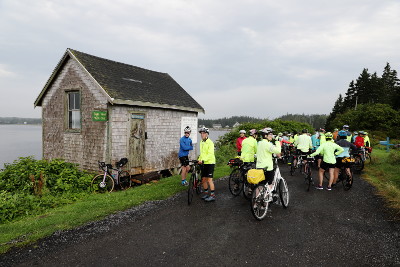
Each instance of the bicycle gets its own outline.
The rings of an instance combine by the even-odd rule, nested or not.
[[[366,158],[367,160],[367,155],[366,151],[364,147],[362,147],[356,151],[352,154],[352,156],[354,159],[354,171],[359,172],[360,172],[364,169]],[[368,160],[370,164],[371,158],[369,154],[368,153]]]
[[[346,157],[342,159],[342,161],[343,165],[339,168],[339,174],[338,178],[336,182],[336,185],[341,182],[345,191],[350,190],[352,186],[354,180],[353,179],[354,176],[353,171],[353,167],[355,163],[355,159],[352,157]],[[328,175],[326,170],[324,173],[324,177],[329,183],[329,173]]]
[[[115,184],[119,186],[121,190],[125,190],[131,187],[132,184],[131,179],[129,172],[122,170],[122,167],[128,162],[127,158],[123,158],[116,163],[117,168],[113,168],[112,164],[107,164],[103,162],[98,161],[99,167],[104,173],[102,174],[96,175],[93,179],[91,183],[91,190],[98,193],[113,192]]]
[[[286,180],[282,177],[280,171],[276,158],[275,159],[275,163],[276,167],[272,184],[272,190],[268,183],[262,184],[258,184],[253,191],[251,203],[251,210],[254,217],[258,220],[263,220],[267,213],[268,207],[271,203],[278,202],[278,196],[281,204],[282,204],[283,208],[287,208],[289,204],[289,192]]]
[[[296,169],[299,169],[301,174],[302,173],[304,172],[304,165],[303,161],[306,160],[303,158],[307,156],[308,155],[303,152],[300,154],[295,154],[293,155],[293,159],[292,163],[290,167],[290,175],[293,176],[295,172]]]
[[[202,181],[200,173],[200,167],[197,160],[193,160],[188,162],[193,164],[190,166],[192,166],[191,171],[192,173],[189,181],[188,190],[188,205],[190,205],[191,204],[193,199],[194,192],[195,190],[198,196],[201,192],[201,183]]]
[[[247,181],[247,171],[250,169],[255,167],[255,163],[243,163],[243,161],[237,158],[229,160],[228,165],[230,165],[233,169],[229,177],[229,189],[233,196],[238,196],[242,191],[244,196],[247,199],[251,199],[251,191],[252,189],[250,185]]]
[[[305,161],[304,166],[304,172],[303,172],[305,176],[306,190],[309,191],[311,187],[312,186],[314,185],[313,178],[312,179],[311,165],[314,163],[315,159],[315,158],[308,155]]]

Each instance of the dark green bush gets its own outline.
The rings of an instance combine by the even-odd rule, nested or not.
[[[6,164],[4,169],[0,173],[0,223],[13,220],[28,215],[39,214],[49,209],[73,202],[83,197],[89,193],[89,188],[93,175],[79,170],[77,165],[63,161],[58,159],[50,161],[42,160],[36,160],[32,157],[24,157],[17,160],[10,164]],[[42,176],[43,186],[38,190],[38,179]],[[32,181],[31,176],[33,176],[35,182]]]

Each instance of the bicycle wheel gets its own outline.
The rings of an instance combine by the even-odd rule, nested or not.
[[[313,184],[313,180],[311,174],[311,169],[308,163],[307,165],[306,163],[305,168],[305,175],[306,185],[306,189],[308,192]]]
[[[131,178],[129,172],[125,171],[121,171],[123,172],[119,173],[119,185],[121,190],[125,190],[130,188],[132,184]]]
[[[280,180],[278,185],[279,191],[279,196],[283,207],[286,208],[288,207],[289,203],[289,194],[288,187],[286,182],[283,178],[281,179]]]
[[[114,188],[114,180],[111,176],[107,175],[106,176],[104,180],[104,175],[101,175],[101,174],[94,177],[91,184],[91,190],[94,192],[100,193],[111,192]]]
[[[345,177],[342,182],[343,182],[344,190],[346,190],[346,191],[351,189],[353,182],[354,175],[353,174],[352,168],[350,168],[350,175],[345,171],[344,177],[345,175]]]
[[[293,161],[292,164],[290,166],[290,175],[293,176],[295,171],[295,166]]]
[[[252,197],[252,188],[250,184],[246,182],[244,182],[243,185],[243,194],[245,198],[245,199],[250,200]]]
[[[256,219],[261,221],[261,220],[265,218],[268,209],[269,203],[264,197],[266,193],[266,189],[263,185],[258,185],[254,190],[252,194],[251,206],[251,210],[253,215]]]
[[[361,158],[360,156],[355,156],[355,162],[353,166],[354,170],[354,171],[359,172],[361,172],[362,171],[364,167],[364,163]]]
[[[366,154],[366,157],[365,164],[371,164],[372,163],[372,159],[370,154]]]
[[[197,174],[193,173],[192,174],[189,181],[188,190],[188,205],[190,205],[192,201],[194,192],[196,190],[195,186],[196,187],[195,183],[196,175]]]
[[[232,195],[237,196],[240,194],[243,189],[243,185],[244,181],[243,180],[243,176],[241,175],[241,171],[239,168],[235,168],[231,173],[229,177],[229,189],[232,194]]]
[[[202,194],[201,181],[202,181],[201,178],[198,173],[194,176],[196,177],[195,180],[196,181],[195,184],[196,192],[198,196],[201,192]]]

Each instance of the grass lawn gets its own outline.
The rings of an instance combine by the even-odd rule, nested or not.
[[[400,152],[393,150],[389,153],[382,149],[374,149],[372,153],[372,164],[366,166],[363,172],[362,177],[372,184],[378,191],[378,195],[382,196],[385,200],[389,208],[393,209],[395,219],[398,220],[400,219],[400,170],[399,172],[400,164]]]
[[[39,216],[30,216],[23,219],[0,225],[0,253],[4,253],[10,248],[14,246],[21,246],[33,243],[39,239],[50,235],[57,231],[69,229],[79,226],[92,221],[100,220],[113,213],[127,209],[141,204],[147,201],[166,199],[180,192],[187,190],[187,187],[181,186],[180,180],[180,176],[173,176],[168,178],[164,178],[158,181],[132,188],[128,190],[115,192],[104,194],[93,194],[83,200],[78,201],[72,204],[54,209],[47,213]],[[229,166],[220,166],[215,168],[214,177],[217,179],[229,175],[230,170]]]

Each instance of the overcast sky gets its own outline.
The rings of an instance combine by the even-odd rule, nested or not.
[[[41,107],[33,109],[33,104],[55,67],[67,48],[156,71],[168,73],[207,111],[199,118],[216,118],[244,115],[271,119],[287,113],[328,114],[340,93],[345,93],[351,80],[355,80],[365,67],[381,76],[387,61],[394,70],[400,71],[400,1],[396,0],[318,0],[312,1],[284,0],[280,1],[260,0],[98,0],[33,0],[0,0],[0,117],[41,117]]]

